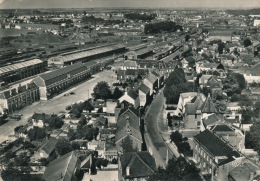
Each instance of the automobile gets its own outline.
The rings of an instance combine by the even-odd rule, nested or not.
[[[69,96],[69,94],[64,94],[64,96]]]
[[[72,95],[75,95],[75,92],[71,92],[68,94]]]

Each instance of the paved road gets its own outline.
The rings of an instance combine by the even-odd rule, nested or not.
[[[162,122],[162,115],[163,107],[165,100],[163,95],[159,93],[153,101],[149,108],[145,118],[145,126],[146,130],[145,134],[145,138],[148,150],[152,153],[155,158],[156,162],[158,166],[165,166],[168,159],[170,159],[173,157],[173,153],[171,149],[167,146],[165,142],[169,137],[169,133],[165,133],[165,129],[163,132],[160,128],[159,130],[158,122]],[[163,134],[167,134],[164,138]]]
[[[20,125],[23,125],[27,123],[27,119],[35,112],[43,112],[47,114],[49,114],[56,113],[54,114],[65,112],[65,107],[74,103],[80,100],[85,100],[91,97],[92,92],[93,94],[93,89],[97,82],[101,81],[105,81],[109,83],[110,85],[114,82],[116,81],[115,73],[110,70],[106,70],[94,75],[93,78],[68,90],[65,92],[47,101],[41,101],[37,102],[32,105],[25,107],[24,109],[17,112],[23,114],[22,120],[18,121],[10,121],[4,125],[0,126],[0,143],[1,143],[9,138],[7,137],[14,134],[14,128]],[[64,96],[62,96],[66,93],[72,92],[71,91],[75,92],[76,95]]]

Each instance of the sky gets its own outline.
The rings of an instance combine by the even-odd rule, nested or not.
[[[35,8],[109,8],[113,7],[116,8],[120,7],[141,8],[149,7],[147,8],[208,8],[228,8],[232,9],[241,8],[260,8],[260,0],[0,0],[0,9],[5,9],[28,8],[26,9]]]

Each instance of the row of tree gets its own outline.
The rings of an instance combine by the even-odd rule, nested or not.
[[[164,22],[152,23],[146,24],[144,28],[144,33],[147,34],[156,34],[164,32],[174,32],[178,30],[183,30],[182,26],[178,25],[174,22],[170,21],[162,21]]]
[[[193,153],[190,146],[188,142],[188,138],[187,137],[183,137],[181,133],[178,132],[180,131],[177,131],[173,132],[170,136],[170,138],[171,142],[174,142],[178,149],[178,151],[186,156],[192,156],[192,152]]]
[[[135,13],[127,13],[129,14],[125,14],[124,16],[126,19],[135,20],[151,21],[151,20],[155,19],[156,15],[157,14],[149,14],[151,15],[144,13],[145,14]]]

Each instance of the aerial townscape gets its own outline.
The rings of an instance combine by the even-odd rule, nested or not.
[[[90,7],[83,5],[85,1],[51,0],[0,0],[0,181],[260,181],[260,4],[254,5],[255,0],[243,1],[249,8],[242,9],[242,0],[226,2],[219,0],[220,7],[216,1],[210,6],[210,0],[184,0],[187,4],[178,4],[176,0],[172,0],[172,5],[167,4],[168,0],[162,0],[166,7],[154,0],[133,1],[125,0],[91,0],[86,2]],[[200,2],[207,3],[200,8]],[[233,10],[231,2],[236,5]]]

